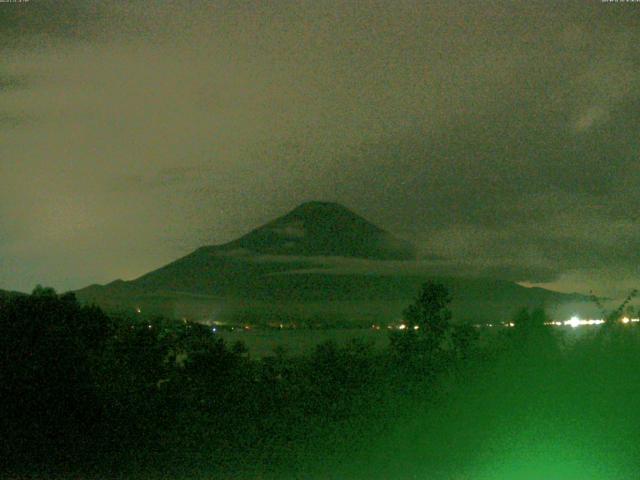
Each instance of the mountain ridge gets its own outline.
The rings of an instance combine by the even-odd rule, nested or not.
[[[415,247],[410,242],[400,239],[371,223],[349,209],[335,202],[310,201],[302,203],[287,213],[251,231],[237,239],[222,245],[207,247],[222,250],[242,249],[261,254],[316,256],[334,256],[386,260],[411,260],[416,258]]]
[[[130,281],[116,280],[104,286],[90,286],[75,292],[80,300],[110,308],[155,308],[159,314],[207,316],[207,312],[216,311],[218,315],[232,316],[241,311],[273,309],[283,312],[293,309],[300,315],[312,315],[316,312],[330,310],[350,318],[383,316],[386,320],[397,319],[403,309],[413,299],[423,281],[437,277],[452,288],[454,295],[454,311],[460,315],[472,312],[479,317],[507,317],[519,306],[549,306],[561,303],[587,300],[579,296],[564,294],[543,289],[535,290],[505,280],[456,277],[439,275],[434,272],[403,273],[392,268],[387,273],[343,271],[332,270],[330,259],[364,259],[376,265],[395,265],[395,261],[410,262],[415,261],[415,248],[410,242],[399,239],[340,204],[314,201],[304,203],[285,214],[226,244],[201,247],[182,257]]]

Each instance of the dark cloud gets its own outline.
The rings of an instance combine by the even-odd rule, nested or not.
[[[564,2],[561,6],[535,2],[364,2],[256,2],[154,1],[105,2],[77,0],[0,4],[1,51],[0,64],[0,260],[0,286],[26,289],[40,281],[64,289],[121,277],[132,278],[202,245],[227,241],[309,199],[338,200],[389,230],[417,241],[425,255],[441,256],[450,271],[481,273],[569,289],[596,288],[599,278],[605,291],[622,290],[637,279],[640,126],[640,37],[638,5],[591,2]]]

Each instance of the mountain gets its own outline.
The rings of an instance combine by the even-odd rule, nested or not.
[[[396,237],[372,224],[348,209],[336,203],[324,202],[306,202],[288,213],[227,244],[201,247],[188,255],[130,282],[116,281],[103,287],[94,285],[77,292],[80,298],[86,298],[91,293],[107,290],[114,295],[131,293],[186,292],[193,294],[250,296],[266,286],[279,283],[275,275],[312,268],[321,268],[328,257],[376,260],[409,260],[415,258],[415,250],[412,244]]]
[[[81,301],[95,303],[109,310],[142,310],[166,315],[223,320],[249,316],[255,320],[309,317],[343,320],[358,324],[398,320],[403,308],[413,299],[422,282],[435,277],[435,272],[406,273],[402,266],[415,265],[415,248],[410,242],[398,238],[371,223],[342,205],[326,202],[309,202],[229,243],[202,247],[179,259],[131,281],[117,280],[104,286],[93,285],[75,292]],[[577,295],[566,295],[542,289],[531,289],[503,280],[440,276],[436,278],[451,287],[454,297],[453,311],[458,318],[490,319],[507,319],[521,306],[543,306],[554,308],[560,304],[584,302],[587,298]]]
[[[302,204],[287,214],[252,231],[240,238],[221,247],[225,250],[242,249],[261,254],[313,256],[336,256],[384,260],[408,260],[415,259],[415,248],[409,242],[396,238],[338,203],[313,201]]]

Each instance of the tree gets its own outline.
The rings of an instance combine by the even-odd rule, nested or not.
[[[442,341],[450,328],[450,323],[452,316],[449,306],[452,300],[449,290],[445,285],[431,281],[424,283],[418,296],[412,304],[404,310],[403,315],[405,323],[411,331],[417,326],[422,336],[432,341],[434,345],[439,345]]]
[[[446,286],[432,281],[428,281],[422,285],[421,289],[414,302],[403,311],[403,319],[406,327],[401,331],[392,332],[390,338],[390,351],[400,367],[400,371],[422,379],[427,378],[432,378],[439,372],[450,367],[452,358],[451,343],[451,322],[452,314],[448,307],[452,300],[450,292]]]
[[[530,328],[531,324],[531,315],[527,307],[523,307],[513,316],[513,322],[515,326],[518,330],[526,330]]]
[[[519,331],[528,331],[539,330],[545,327],[545,325],[549,320],[548,315],[542,307],[537,307],[530,311],[527,307],[523,307],[517,312],[513,318],[513,322]]]
[[[97,424],[102,412],[97,400],[95,384],[95,359],[99,357],[110,334],[110,326],[108,317],[97,307],[80,306],[73,294],[57,295],[54,289],[37,286],[31,295],[21,295],[10,298],[0,311],[0,405],[0,420],[5,438],[21,438],[0,446],[0,457],[11,458],[15,461],[54,461],[57,455],[77,455],[90,451],[88,445],[77,441],[78,435],[90,433]]]

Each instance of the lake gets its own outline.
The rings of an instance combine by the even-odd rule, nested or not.
[[[215,334],[223,338],[230,345],[237,341],[245,342],[251,356],[263,357],[272,354],[277,345],[284,347],[288,355],[298,355],[309,352],[317,345],[330,340],[334,341],[339,345],[344,345],[349,339],[360,338],[372,342],[375,347],[381,348],[388,345],[389,332],[383,329],[379,330],[369,329],[285,329],[281,330],[254,329],[248,330],[221,331]]]

